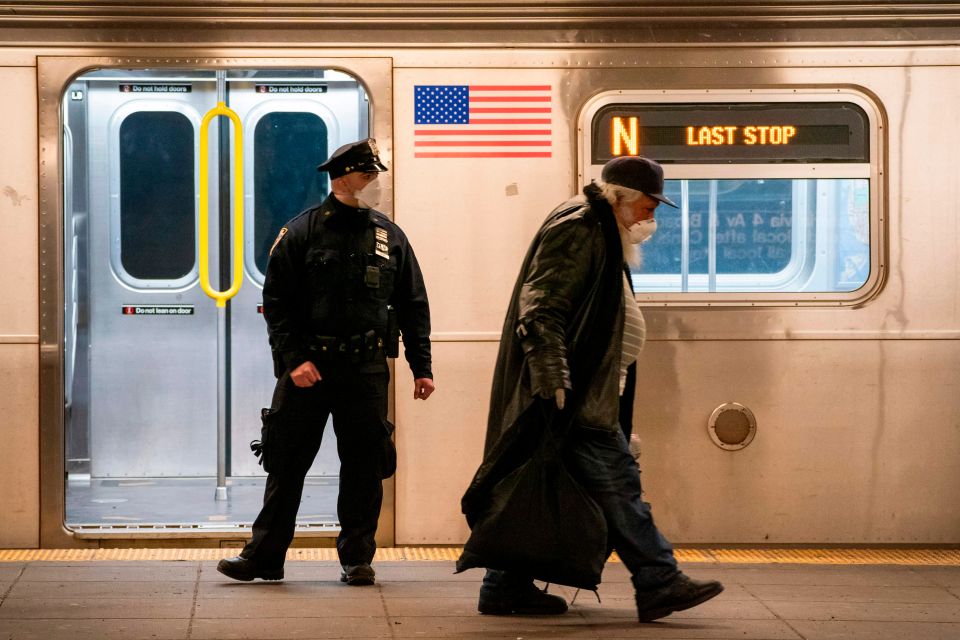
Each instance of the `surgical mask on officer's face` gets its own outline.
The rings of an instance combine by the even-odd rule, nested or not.
[[[375,208],[380,204],[381,198],[381,187],[379,181],[379,177],[372,180],[361,189],[353,193],[362,208]]]
[[[647,241],[653,236],[657,229],[657,221],[652,218],[635,223],[628,228],[630,242],[634,244],[639,244]]]

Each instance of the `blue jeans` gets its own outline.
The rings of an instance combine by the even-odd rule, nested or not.
[[[655,526],[649,504],[642,500],[639,469],[629,450],[627,440],[618,425],[615,429],[589,428],[576,425],[572,430],[565,457],[569,470],[602,509],[607,522],[609,551],[615,551],[632,575],[634,586],[641,590],[660,587],[678,575],[678,570],[672,547]]]
[[[649,504],[642,501],[639,469],[629,450],[627,440],[617,424],[613,429],[591,428],[574,425],[565,452],[565,460],[569,470],[600,507],[604,514],[608,530],[608,552],[615,551],[632,575],[633,584],[638,591],[658,588],[669,582],[679,573],[672,546],[659,532],[654,523]],[[487,570],[483,585],[488,591],[521,592],[522,585],[532,583],[532,578],[508,571]]]

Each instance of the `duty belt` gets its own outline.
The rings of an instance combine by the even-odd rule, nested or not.
[[[361,363],[373,361],[379,356],[385,355],[385,346],[384,339],[372,330],[362,334],[344,337],[336,336],[314,336],[308,349],[317,356],[318,360],[325,361],[344,361],[354,363]]]

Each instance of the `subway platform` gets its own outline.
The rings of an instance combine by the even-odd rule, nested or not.
[[[693,577],[720,579],[727,589],[711,602],[653,623],[637,623],[628,573],[615,558],[607,564],[598,595],[551,585],[550,590],[574,602],[566,615],[551,617],[490,617],[476,613],[481,570],[453,574],[457,549],[390,548],[378,550],[376,586],[352,588],[340,583],[334,549],[293,549],[289,551],[285,581],[242,583],[227,579],[215,570],[217,559],[236,554],[236,549],[166,549],[0,550],[0,640],[57,639],[85,640],[409,638],[467,638],[525,640],[531,638],[610,638],[756,640],[957,640],[960,636],[960,550],[717,550],[677,549],[682,568]]]

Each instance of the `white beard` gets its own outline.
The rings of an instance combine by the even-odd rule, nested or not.
[[[623,226],[618,224],[618,228],[620,236],[624,259],[628,266],[635,270],[640,268],[642,264],[642,253],[641,244],[635,244],[631,242],[629,232]]]

